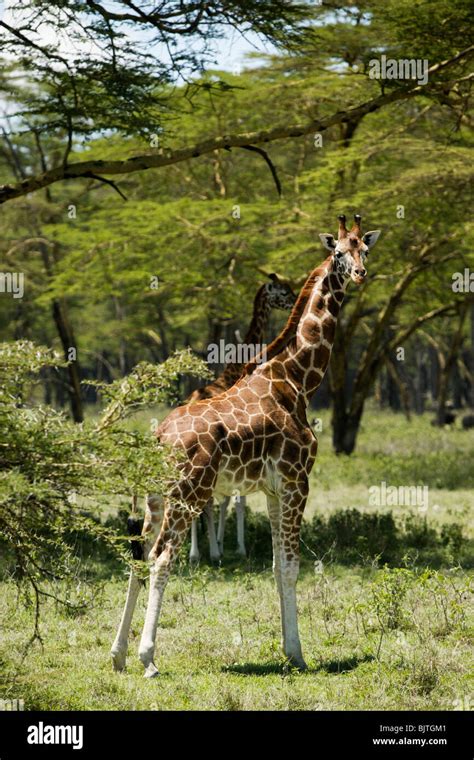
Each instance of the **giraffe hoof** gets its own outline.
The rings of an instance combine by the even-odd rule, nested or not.
[[[160,673],[152,661],[145,670],[144,677],[149,679],[157,677]]]
[[[123,672],[125,669],[126,661],[126,657],[125,653],[119,651],[117,652],[111,651],[112,660],[113,668],[115,672]]]

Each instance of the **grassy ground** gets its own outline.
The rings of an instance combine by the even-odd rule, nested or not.
[[[25,699],[25,709],[202,709],[206,710],[391,709],[472,709],[474,697],[472,650],[472,600],[467,590],[468,573],[455,567],[457,560],[454,548],[443,566],[430,573],[422,572],[426,563],[412,556],[406,570],[381,569],[373,559],[351,564],[324,563],[322,567],[307,558],[299,585],[301,635],[309,672],[301,674],[288,670],[280,651],[279,607],[267,559],[239,564],[230,554],[220,569],[204,565],[192,572],[182,563],[168,586],[158,638],[158,664],[162,676],[150,682],[143,679],[137,652],[146,596],[142,594],[133,625],[128,668],[124,675],[113,674],[108,653],[120,615],[126,588],[125,571],[112,561],[95,567],[94,604],[80,615],[71,616],[51,600],[42,611],[42,642],[25,649],[33,628],[33,610],[19,603],[15,585],[4,580],[0,590],[0,697]],[[354,508],[361,512],[391,512],[403,522],[409,512],[437,528],[457,522],[466,537],[473,535],[473,468],[474,431],[432,429],[426,416],[407,423],[401,416],[371,411],[366,415],[357,453],[352,458],[337,458],[331,453],[329,419],[324,414],[320,450],[313,477],[308,514],[333,515],[336,510]],[[369,488],[384,481],[389,485],[429,485],[429,505],[426,511],[414,506],[375,507],[369,503]],[[76,600],[89,591],[78,581],[78,585],[58,590]],[[251,499],[253,509],[262,510],[265,502],[258,495]],[[142,415],[139,424],[148,425],[148,416]]]
[[[278,605],[270,572],[228,574],[214,569],[172,577],[158,637],[160,677],[152,682],[145,680],[136,654],[146,601],[143,595],[133,627],[127,674],[113,675],[108,654],[123,599],[125,582],[107,582],[93,609],[77,618],[62,615],[50,604],[44,619],[44,648],[35,643],[20,667],[21,654],[32,619],[27,612],[17,610],[13,588],[2,597],[2,611],[6,616],[1,652],[8,674],[7,696],[23,698],[27,709],[157,709],[254,710],[325,709],[454,709],[472,701],[472,641],[464,615],[455,613],[454,606],[461,598],[450,585],[446,598],[447,620],[432,591],[415,580],[403,604],[403,617],[390,629],[372,598],[376,572],[336,568],[321,574],[305,573],[298,587],[302,637],[310,671],[304,674],[287,671],[280,653]],[[460,576],[452,581],[461,588]]]

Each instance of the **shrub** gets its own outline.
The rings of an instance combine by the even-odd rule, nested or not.
[[[0,427],[2,434],[0,445],[0,538],[4,545],[9,576],[19,584],[27,602],[32,598],[37,610],[34,636],[38,634],[39,606],[43,596],[55,596],[54,583],[60,579],[76,579],[79,572],[77,546],[80,537],[84,548],[87,537],[91,553],[93,544],[105,543],[125,561],[130,559],[123,547],[125,538],[103,525],[78,504],[93,503],[95,514],[107,495],[128,495],[148,491],[161,492],[170,478],[176,477],[177,457],[168,448],[160,445],[152,435],[129,431],[121,423],[131,409],[165,399],[173,389],[179,372],[208,373],[203,364],[188,352],[183,352],[158,367],[145,364],[138,365],[126,380],[119,380],[101,389],[110,402],[99,424],[89,423],[75,424],[52,407],[29,404],[31,386],[41,369],[57,367],[64,363],[50,350],[21,340],[15,344],[0,344]],[[63,598],[57,600],[71,608],[76,604]]]

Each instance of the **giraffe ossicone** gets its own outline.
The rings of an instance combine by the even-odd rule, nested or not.
[[[236,489],[242,495],[261,490],[266,494],[272,534],[273,569],[280,602],[283,651],[289,662],[303,670],[305,666],[298,630],[296,588],[299,566],[300,527],[309,489],[309,476],[317,453],[317,440],[305,415],[309,400],[319,386],[328,367],[339,312],[349,280],[359,285],[365,281],[368,252],[380,234],[378,230],[361,235],[360,216],[355,216],[352,230],[346,230],[345,217],[341,216],[337,241],[329,233],[319,236],[331,254],[307,278],[284,329],[267,350],[268,360],[263,364],[255,360],[247,365],[241,378],[229,389],[215,398],[208,398],[173,410],[159,427],[156,434],[161,443],[181,448],[185,453],[178,480],[172,484],[166,497],[148,504],[148,521],[144,533],[149,542],[150,583],[146,615],[139,651],[146,678],[158,674],[154,661],[156,632],[165,588],[172,567],[195,514],[203,511],[212,496],[225,499]],[[128,631],[139,588],[132,572],[124,612],[112,653],[116,669],[124,668]]]

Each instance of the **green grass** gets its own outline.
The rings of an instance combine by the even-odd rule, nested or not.
[[[125,570],[110,559],[91,562],[89,571],[96,584],[92,606],[80,615],[73,616],[49,599],[42,609],[41,631],[44,642],[27,645],[34,627],[34,609],[19,602],[16,586],[7,580],[0,584],[0,698],[24,698],[25,709],[224,710],[351,710],[355,709],[450,710],[473,704],[472,601],[465,586],[468,570],[453,569],[461,558],[465,568],[472,567],[473,509],[473,467],[474,431],[441,430],[431,427],[429,415],[407,423],[402,416],[368,409],[355,456],[337,457],[331,453],[329,415],[324,412],[318,459],[312,476],[306,532],[309,543],[298,588],[301,637],[310,672],[301,674],[288,669],[280,650],[279,607],[268,558],[262,550],[250,563],[239,563],[229,550],[222,568],[201,567],[192,572],[182,562],[168,585],[157,641],[157,663],[162,676],[150,682],[144,679],[137,653],[147,594],[142,593],[133,625],[127,673],[113,674],[109,653],[127,588]],[[373,554],[355,551],[360,546],[377,545],[376,524],[360,516],[375,512],[385,516],[391,511],[397,528],[401,549],[409,548],[406,576],[392,568],[404,564],[401,551],[392,555],[391,570],[383,571]],[[421,514],[416,506],[374,507],[369,504],[369,487],[384,481],[389,485],[429,485],[429,508]],[[268,541],[262,516],[249,524],[249,540]],[[335,535],[340,551],[325,557],[323,568],[312,565]],[[163,410],[137,416],[130,424],[148,426],[150,417],[162,416]],[[84,586],[63,588],[59,583],[54,591],[80,598]],[[257,494],[248,500],[257,514],[265,509],[264,499]],[[421,531],[406,531],[412,515]],[[439,568],[430,578],[422,573],[427,565]],[[101,513],[114,515],[118,504],[109,504]],[[455,523],[463,533],[462,552],[457,541]],[[314,534],[309,526],[315,514],[320,521]],[[341,510],[357,510],[350,519],[340,515]],[[227,542],[232,549],[232,531]]]
[[[310,672],[302,674],[287,669],[280,652],[278,603],[270,572],[233,574],[209,568],[190,575],[185,569],[171,579],[158,636],[158,663],[162,676],[150,682],[144,679],[137,653],[146,595],[142,596],[133,625],[127,673],[113,674],[108,652],[119,617],[125,589],[125,579],[108,582],[97,599],[95,607],[78,618],[62,614],[50,602],[44,615],[44,645],[33,644],[22,662],[24,647],[32,621],[30,612],[17,608],[15,589],[4,585],[1,606],[5,621],[0,651],[4,664],[3,695],[25,699],[26,709],[223,710],[432,709],[449,710],[473,691],[468,677],[472,669],[472,635],[463,616],[457,617],[450,605],[457,596],[449,591],[447,621],[432,592],[415,583],[403,605],[404,612],[398,628],[387,628],[385,635],[372,603],[372,583],[381,571],[333,567],[321,574],[305,572],[299,584],[300,628]],[[462,582],[456,575],[453,586]]]

